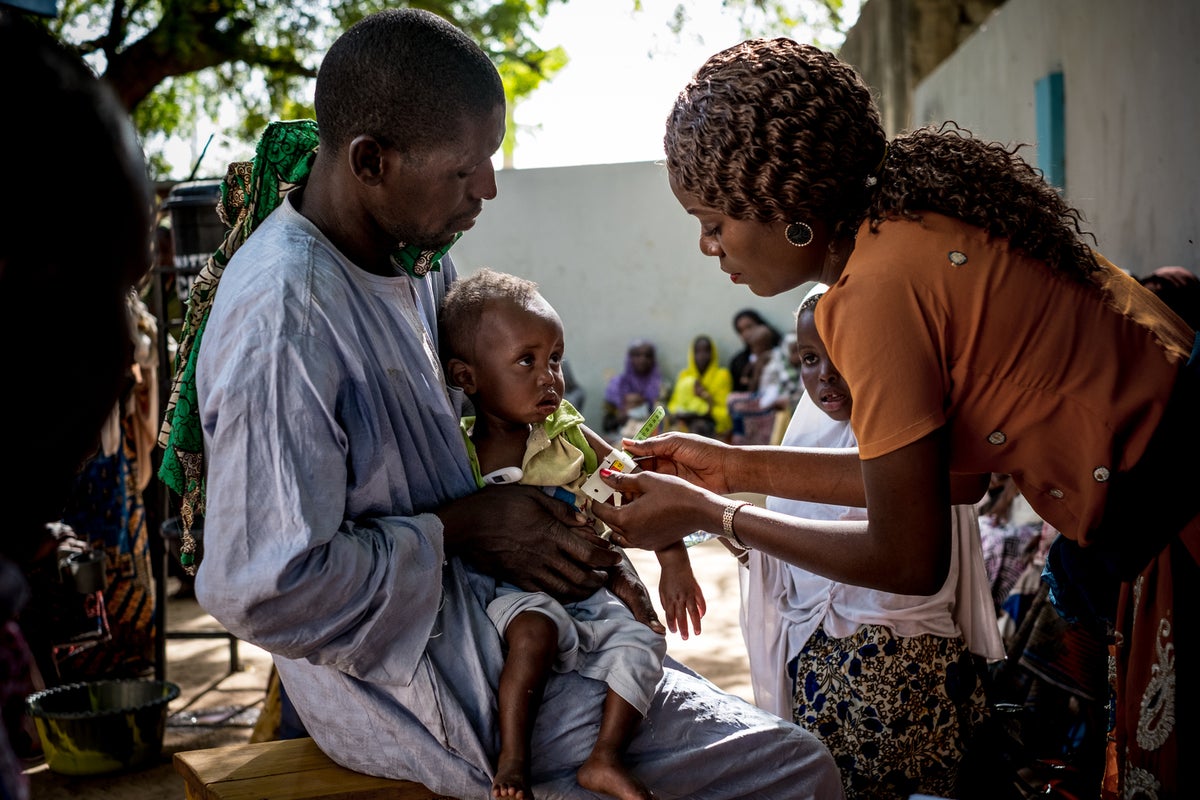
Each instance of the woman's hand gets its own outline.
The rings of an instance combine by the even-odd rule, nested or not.
[[[620,507],[596,502],[590,511],[613,529],[612,541],[624,547],[634,547],[657,551],[682,540],[684,536],[699,530],[721,531],[721,515],[728,501],[718,495],[695,486],[676,476],[647,472],[623,473],[602,469],[601,474],[603,481],[622,495]]]
[[[669,432],[664,434],[640,441],[626,439],[622,440],[622,448],[633,457],[641,457],[637,464],[641,469],[680,477],[696,485],[718,494],[727,494],[731,492],[727,477],[729,462],[737,449],[712,438],[678,432]]]

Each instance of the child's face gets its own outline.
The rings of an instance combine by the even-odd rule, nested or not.
[[[490,302],[486,305],[480,321],[475,351],[475,391],[471,397],[477,411],[516,424],[533,424],[542,422],[560,406],[565,384],[561,366],[564,349],[564,337],[561,321],[551,306],[543,300],[531,307],[522,307],[507,301]]]
[[[814,403],[833,419],[841,421],[848,421],[851,415],[852,399],[850,390],[830,360],[825,347],[816,329],[813,310],[805,310],[797,316],[797,340],[796,345],[800,360],[800,376],[807,393]]]

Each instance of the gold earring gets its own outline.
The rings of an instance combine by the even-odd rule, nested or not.
[[[813,239],[813,230],[809,224],[802,222],[792,222],[785,229],[785,236],[788,242],[794,246],[799,247],[804,247],[811,243]]]

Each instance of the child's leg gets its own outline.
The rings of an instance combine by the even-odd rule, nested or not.
[[[656,796],[630,772],[623,760],[626,749],[642,719],[640,713],[618,694],[610,688],[607,693],[598,737],[589,756],[577,773],[577,780],[583,788],[615,797],[619,800],[652,800]]]
[[[493,797],[533,798],[529,771],[530,741],[534,722],[557,651],[557,629],[553,620],[537,611],[524,611],[512,619],[505,632],[508,650],[499,683],[498,709],[501,750],[497,762],[492,791]]]

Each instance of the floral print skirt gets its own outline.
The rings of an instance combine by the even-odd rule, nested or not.
[[[840,769],[848,800],[862,798],[906,798],[914,792],[954,798],[958,774],[969,736],[987,715],[983,668],[959,638],[951,639],[933,636],[899,637],[883,626],[865,624],[853,636],[835,640],[819,628],[789,666],[794,679],[793,720],[815,734],[827,745]]]

